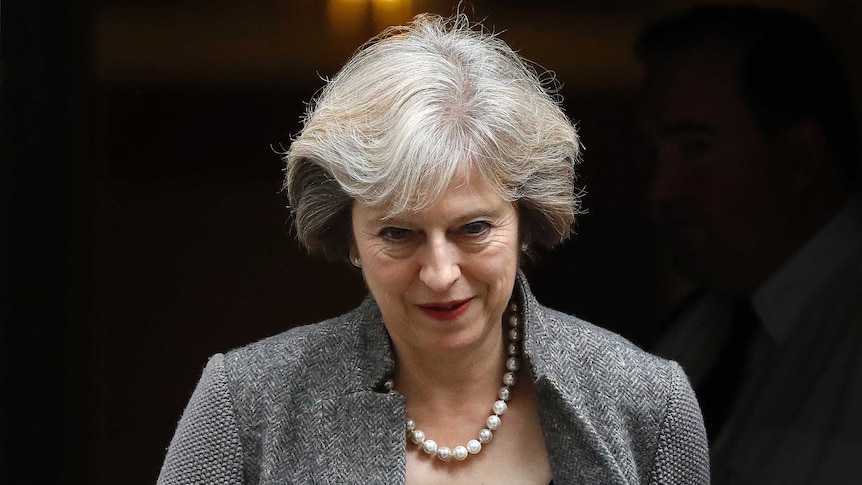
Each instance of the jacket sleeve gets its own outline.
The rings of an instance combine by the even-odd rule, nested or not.
[[[699,406],[694,393],[682,368],[677,363],[672,363],[672,377],[666,412],[658,438],[658,445],[649,484],[658,485],[706,485],[710,484],[709,455],[706,434]]]
[[[238,429],[228,388],[223,355],[217,353],[209,361],[180,420],[167,452],[158,480],[157,485],[224,484],[243,484],[242,454]]]

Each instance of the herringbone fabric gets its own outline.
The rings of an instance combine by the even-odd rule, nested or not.
[[[159,483],[166,485],[194,483],[301,484],[404,484],[405,475],[405,405],[402,397],[382,392],[380,387],[393,365],[389,339],[374,300],[369,297],[359,308],[343,316],[290,331],[211,359],[198,387],[189,404],[168,452]],[[680,366],[645,353],[617,335],[570,316],[547,309],[536,302],[521,274],[518,285],[525,324],[524,353],[533,373],[542,426],[556,484],[709,484],[706,438],[697,402]]]

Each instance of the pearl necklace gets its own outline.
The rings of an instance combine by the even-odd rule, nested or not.
[[[493,433],[501,424],[501,416],[506,413],[508,407],[507,403],[511,396],[511,389],[516,383],[516,373],[520,367],[520,343],[522,339],[521,326],[521,321],[516,303],[511,303],[510,308],[508,337],[506,369],[502,379],[503,385],[500,389],[498,395],[499,399],[492,404],[492,413],[486,420],[485,427],[479,431],[478,439],[469,440],[466,445],[459,445],[451,449],[446,446],[439,446],[435,440],[427,438],[424,432],[416,427],[415,421],[408,417],[406,424],[407,440],[421,447],[426,454],[436,457],[443,461],[447,461],[452,457],[460,461],[466,459],[469,454],[475,455],[481,451],[483,444],[490,442],[493,437]],[[390,392],[395,392],[393,378],[388,378],[384,385],[385,389]]]

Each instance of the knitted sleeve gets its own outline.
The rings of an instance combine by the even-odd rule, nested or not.
[[[223,484],[243,484],[242,457],[238,430],[228,389],[223,354],[216,354],[210,359],[194,392],[180,420],[167,452],[158,480],[158,485]]]
[[[700,409],[693,391],[684,372],[678,364],[672,363],[672,377],[666,412],[659,435],[659,440],[649,484],[660,485],[708,485],[710,481],[708,446]]]

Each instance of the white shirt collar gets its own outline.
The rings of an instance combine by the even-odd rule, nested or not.
[[[862,246],[862,194],[857,194],[819,231],[798,251],[758,288],[752,296],[752,304],[767,332],[778,345],[782,344],[797,324],[798,316],[808,301],[821,286],[844,265],[857,254]]]

